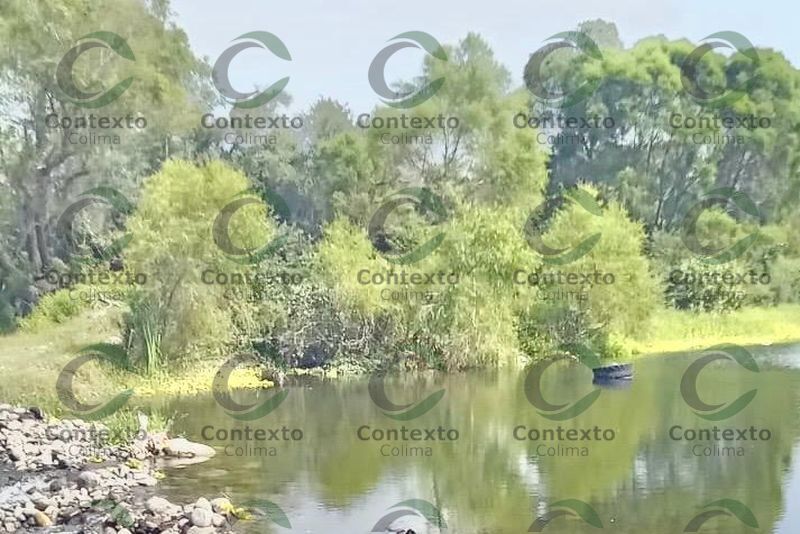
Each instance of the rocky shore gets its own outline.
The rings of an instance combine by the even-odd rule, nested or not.
[[[73,420],[47,419],[37,408],[21,408],[0,404],[0,532],[79,532],[109,534],[141,534],[170,533],[205,534],[228,532],[245,511],[236,509],[226,497],[218,496],[209,499],[201,497],[195,502],[182,505],[172,503],[157,494],[155,488],[161,475],[157,467],[160,460],[180,458],[190,462],[201,461],[214,454],[214,449],[180,439],[170,439],[164,433],[147,433],[146,422],[126,445],[113,445],[108,442],[109,430],[102,424]]]

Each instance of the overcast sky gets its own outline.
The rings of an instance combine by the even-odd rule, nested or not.
[[[507,0],[172,0],[178,24],[187,31],[194,51],[212,61],[239,35],[256,30],[273,32],[287,45],[292,57],[291,63],[274,57],[264,50],[250,49],[237,56],[231,67],[230,76],[235,89],[246,91],[256,86],[265,87],[288,74],[291,78],[287,89],[294,101],[291,107],[295,111],[304,109],[321,96],[330,96],[349,104],[354,112],[370,111],[379,100],[367,81],[367,70],[372,59],[391,37],[409,30],[426,31],[445,44],[454,43],[470,31],[479,32],[489,43],[499,60],[511,71],[515,84],[521,84],[521,73],[530,53],[537,49],[547,37],[557,32],[574,29],[583,20],[599,18],[615,22],[626,47],[645,36],[663,34],[672,39],[684,37],[697,41],[716,31],[729,30],[740,32],[757,46],[774,48],[783,52],[795,66],[800,65],[800,0],[724,0],[572,0],[555,2]],[[387,68],[387,80],[392,81],[418,74],[424,51],[407,48],[394,56]]]

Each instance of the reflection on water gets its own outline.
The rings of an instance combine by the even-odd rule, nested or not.
[[[603,388],[595,403],[573,420],[555,421],[539,414],[523,392],[525,373],[509,371],[408,378],[386,382],[387,396],[399,403],[420,399],[443,387],[447,393],[435,407],[418,419],[399,422],[388,417],[371,401],[366,380],[316,382],[293,388],[280,408],[256,422],[233,420],[210,396],[170,401],[167,408],[183,414],[174,430],[217,448],[218,456],[203,464],[169,470],[162,490],[173,499],[184,501],[200,495],[227,494],[237,503],[264,499],[276,503],[287,515],[295,532],[367,533],[397,502],[421,498],[440,510],[450,533],[522,533],[538,527],[544,532],[579,533],[599,531],[578,517],[583,502],[607,531],[629,533],[680,533],[700,513],[706,519],[699,533],[800,532],[800,471],[796,462],[800,429],[800,347],[754,350],[761,372],[751,372],[731,362],[713,362],[699,376],[697,389],[705,404],[726,404],[755,387],[757,395],[745,409],[730,419],[715,422],[698,417],[680,395],[681,376],[697,354],[644,359],[635,364],[635,379],[625,388]],[[541,396],[552,404],[568,404],[593,392],[591,372],[581,365],[553,364],[543,377]],[[243,532],[290,532],[265,519],[238,524]],[[749,510],[759,527],[746,526]],[[242,392],[241,400],[255,394]]]

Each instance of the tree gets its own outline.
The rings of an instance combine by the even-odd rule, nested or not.
[[[82,191],[99,184],[113,185],[133,195],[138,177],[156,168],[170,154],[171,137],[189,128],[207,96],[200,76],[207,67],[192,55],[185,33],[167,21],[168,3],[164,1],[151,2],[152,10],[137,0],[86,2],[82,0],[48,0],[32,4],[22,0],[10,0],[0,5],[0,39],[9,45],[0,50],[0,106],[3,115],[0,124],[0,191],[13,199],[15,228],[7,244],[11,261],[29,275],[36,276],[49,267],[54,257],[67,261],[71,252],[64,236],[56,235],[55,223],[62,210]],[[116,52],[108,46],[82,50],[69,73],[76,89],[85,92],[109,90],[115,81],[133,79],[120,98],[98,109],[81,108],[64,92],[59,65],[78,42],[95,39],[98,31],[106,32],[102,37],[118,48]],[[126,127],[111,129],[96,125],[83,129],[75,121],[90,116],[125,118]],[[120,137],[114,145],[79,139],[109,134]],[[131,126],[127,118],[142,119]]]

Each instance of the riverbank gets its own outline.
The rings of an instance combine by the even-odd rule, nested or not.
[[[747,308],[724,314],[683,312],[675,310],[661,310],[652,318],[647,332],[639,339],[627,340],[625,346],[638,356],[699,350],[724,343],[730,343],[746,346],[785,344],[800,341],[800,305],[781,305],[776,307],[764,308]]]
[[[146,419],[137,433],[120,445],[111,445],[109,438],[112,430],[102,424],[51,418],[36,408],[27,409],[0,404],[0,531],[7,532],[61,526],[106,534],[133,534],[157,532],[200,534],[231,532],[232,525],[247,513],[235,508],[227,498],[218,496],[210,500],[202,497],[191,503],[177,505],[156,494],[155,487],[163,476],[158,468],[162,461],[197,462],[214,455],[214,450],[207,446],[167,437],[165,433],[147,431]]]
[[[91,310],[41,331],[27,332],[23,331],[0,338],[0,391],[0,400],[8,403],[39,406],[57,416],[62,415],[64,408],[58,399],[55,386],[58,375],[81,348],[94,343],[118,343],[119,313],[111,307]],[[800,341],[800,305],[784,305],[771,308],[749,308],[722,315],[665,310],[657,312],[640,338],[623,340],[621,344],[624,350],[636,357],[665,353],[696,350],[722,343],[734,343],[745,346],[779,344]],[[149,406],[160,397],[167,398],[179,395],[190,395],[210,391],[216,373],[223,360],[197,358],[172,368],[169,372],[155,373],[147,376],[92,362],[82,366],[73,384],[76,395],[85,402],[105,401],[125,389],[135,390],[128,407],[135,408],[138,400]],[[273,384],[262,379],[257,369],[241,369],[232,374],[228,385],[233,388],[266,388]],[[320,372],[326,376],[338,376],[357,373],[360,368],[355,361],[348,366],[343,360],[342,365]]]
[[[113,308],[105,307],[86,311],[59,324],[52,324],[48,328],[30,332],[20,331],[0,338],[0,401],[14,404],[38,406],[57,416],[63,415],[63,407],[58,399],[55,384],[65,365],[77,356],[78,351],[89,345],[99,343],[119,343],[119,312]],[[76,396],[86,402],[107,400],[123,390],[131,389],[135,392],[129,404],[135,405],[138,400],[193,394],[210,391],[215,374],[225,360],[219,359],[198,359],[185,361],[168,372],[155,372],[147,376],[115,368],[111,365],[93,362],[82,365],[73,383]],[[256,369],[240,369],[231,374],[229,385],[236,388],[264,388],[272,386],[271,382],[263,380]]]

